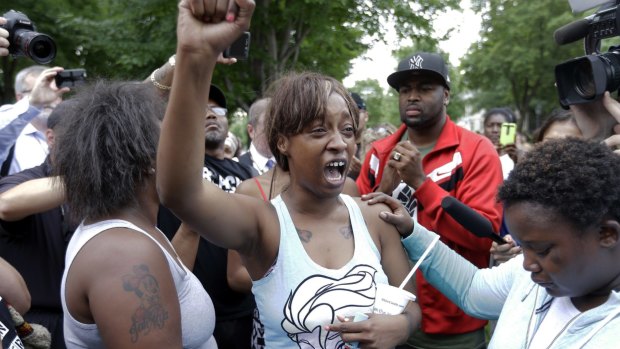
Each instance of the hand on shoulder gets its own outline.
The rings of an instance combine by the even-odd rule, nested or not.
[[[393,225],[402,237],[406,237],[413,231],[414,225],[413,220],[406,209],[398,200],[382,192],[376,192],[362,195],[361,200],[367,202],[368,205],[360,205],[366,208],[370,214],[370,219],[384,222]]]

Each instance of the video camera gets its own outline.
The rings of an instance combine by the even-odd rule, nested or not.
[[[583,19],[572,22],[556,30],[554,34],[554,38],[557,44],[561,45],[584,39],[585,56],[572,59],[555,66],[556,84],[560,102],[563,108],[567,109],[569,105],[587,103],[601,98],[606,91],[616,91],[620,86],[620,46],[611,46],[605,54],[600,52],[601,43],[603,39],[620,36],[620,0],[608,1],[585,1],[569,0],[574,11],[578,10],[582,11],[604,3],[594,14]]]
[[[56,44],[50,36],[37,32],[34,24],[24,13],[14,10],[10,10],[2,15],[7,21],[5,25],[0,26],[8,31],[9,35],[8,39],[9,43],[9,53],[14,57],[25,56],[30,58],[38,64],[49,64],[56,56]]]

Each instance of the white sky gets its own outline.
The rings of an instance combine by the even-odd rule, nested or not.
[[[449,28],[455,28],[451,35],[450,39],[439,43],[441,49],[450,54],[450,64],[454,66],[458,65],[460,59],[466,52],[472,42],[476,41],[479,35],[480,25],[480,16],[470,10],[470,0],[461,0],[461,6],[462,12],[458,10],[449,12],[436,20],[435,25],[435,29],[441,37]],[[384,34],[388,45],[381,42],[375,44],[361,57],[354,60],[351,74],[343,80],[345,86],[349,88],[353,86],[356,81],[368,79],[377,79],[384,89],[390,88],[386,80],[388,75],[394,71],[398,63],[396,59],[392,57],[392,50],[400,44],[405,45],[411,45],[411,42],[398,42],[396,36],[392,27],[386,26],[388,32]]]

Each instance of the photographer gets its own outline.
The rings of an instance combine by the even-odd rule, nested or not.
[[[15,88],[17,103],[0,107],[0,164],[7,162],[3,167],[2,175],[6,175],[10,164],[7,160],[11,151],[22,131],[40,115],[43,108],[49,106],[54,106],[60,102],[63,94],[69,91],[69,88],[58,89],[55,85],[53,77],[64,68],[56,67],[47,69],[41,67],[42,71],[27,73],[29,67],[19,72],[16,78],[15,84]],[[3,29],[0,28],[0,36]]]

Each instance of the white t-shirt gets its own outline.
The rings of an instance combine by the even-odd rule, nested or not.
[[[548,348],[560,334],[568,328],[569,326],[581,313],[578,309],[576,309],[569,297],[557,297],[559,298],[554,298],[547,313],[543,319],[538,329],[532,339],[529,349]]]
[[[508,154],[505,154],[500,156],[500,160],[502,168],[502,171],[504,180],[506,180],[507,179],[509,174],[513,169],[515,165],[513,160],[512,160]]]

